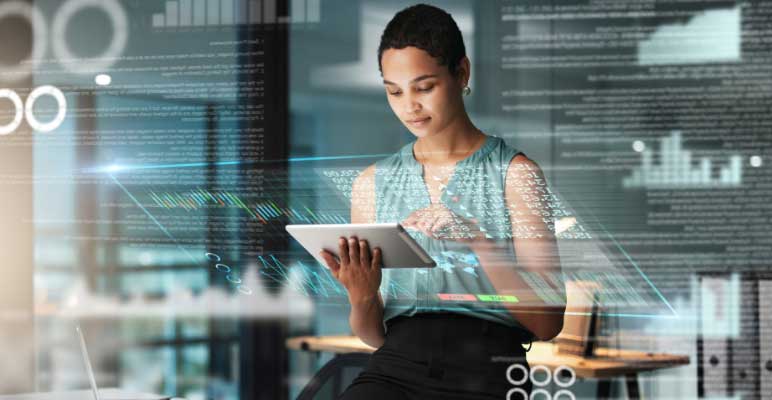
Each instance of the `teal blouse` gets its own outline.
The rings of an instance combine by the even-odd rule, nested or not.
[[[499,297],[470,248],[464,244],[448,240],[435,240],[417,231],[409,230],[410,235],[427,251],[437,264],[435,268],[384,269],[381,290],[385,306],[384,321],[399,316],[408,316],[428,312],[454,312],[524,329],[502,306],[502,302],[516,302],[515,296]],[[440,202],[456,214],[475,220],[488,237],[501,239],[502,261],[514,268],[516,259],[511,237],[511,226],[504,196],[505,175],[510,162],[519,152],[497,137],[488,136],[482,146],[468,157],[458,162],[440,198]],[[423,176],[423,166],[414,158],[412,142],[393,155],[376,163],[375,179],[376,201],[376,222],[400,222],[416,210],[430,206],[431,202]]]

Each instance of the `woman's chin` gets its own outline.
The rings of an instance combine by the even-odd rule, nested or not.
[[[406,126],[409,131],[415,136],[418,138],[424,138],[432,135],[434,131],[430,129],[428,128],[430,127],[418,128],[410,126]]]

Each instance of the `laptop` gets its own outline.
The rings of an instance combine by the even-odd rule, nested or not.
[[[91,390],[82,390],[66,391],[31,393],[8,395],[0,395],[0,400],[185,400],[178,398],[172,398],[167,396],[152,394],[131,392],[113,388],[99,389],[97,386],[95,377],[88,354],[85,339],[79,324],[76,329],[79,339],[80,349],[90,383]]]
[[[81,353],[88,376],[93,396],[93,400],[171,400],[171,397],[159,395],[140,393],[134,393],[112,388],[99,390],[97,385],[95,377],[88,353],[85,339],[80,326],[76,324],[76,329],[79,339]],[[77,391],[82,393],[84,391]]]

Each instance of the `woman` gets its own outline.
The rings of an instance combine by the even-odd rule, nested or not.
[[[342,399],[514,399],[526,397],[530,391],[523,343],[553,338],[562,328],[564,301],[547,302],[532,292],[524,281],[524,273],[560,273],[554,236],[538,193],[545,180],[536,164],[495,137],[487,136],[473,125],[465,110],[462,96],[469,93],[470,60],[466,57],[462,36],[452,17],[440,8],[419,4],[397,13],[383,32],[378,57],[389,106],[417,140],[392,156],[364,170],[355,181],[352,190],[351,223],[401,222],[440,265],[433,269],[381,270],[381,249],[370,249],[364,238],[340,238],[338,259],[330,252],[321,253],[334,276],[346,287],[351,305],[349,321],[353,332],[366,343],[377,348],[366,370],[348,387]],[[501,301],[492,305],[483,301],[469,301],[473,299],[496,299]]]

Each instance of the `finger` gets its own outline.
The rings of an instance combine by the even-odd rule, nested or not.
[[[407,230],[418,230],[417,226],[413,223],[409,223],[409,224],[402,223],[401,225]]]
[[[382,264],[382,255],[380,247],[376,247],[373,251],[373,255],[371,263],[371,268],[376,269],[377,269],[381,268]]]
[[[352,263],[358,263],[360,260],[360,258],[358,240],[356,237],[352,236],[351,238],[350,236],[348,243],[349,253],[349,257]]]
[[[406,219],[401,222],[402,227],[413,229],[415,225],[416,217],[415,218],[415,213],[411,213]]]
[[[370,265],[371,261],[371,256],[369,246],[367,240],[360,240],[359,245],[360,265],[366,267]]]
[[[428,236],[432,236],[432,233],[431,228],[433,220],[431,217],[427,216],[423,218],[422,218],[420,222],[418,224],[419,228],[422,232]]]
[[[343,268],[346,268],[350,262],[348,245],[345,238],[341,237],[339,240],[339,254],[340,262]]]
[[[334,255],[326,250],[324,250],[319,253],[324,260],[326,265],[333,273],[336,277],[341,265],[336,261]]]
[[[445,216],[441,216],[435,218],[428,223],[429,227],[428,226],[428,230],[435,233],[439,231],[450,223],[449,219]]]
[[[424,228],[424,224],[422,219],[417,219],[413,221],[413,223],[407,228],[414,230],[424,233],[426,233]]]

